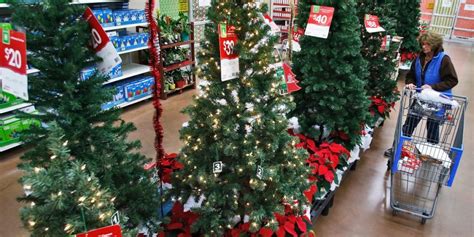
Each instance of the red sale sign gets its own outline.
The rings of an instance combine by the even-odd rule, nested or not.
[[[307,26],[305,31],[305,35],[321,38],[328,38],[329,31],[334,13],[334,8],[325,6],[312,5],[311,8]]]
[[[0,50],[1,54],[0,61],[0,77],[2,80],[2,86],[3,90],[28,101],[27,65],[26,54],[26,37],[24,33],[18,32],[11,30],[6,30],[2,29],[2,41],[0,45]]]
[[[293,39],[295,42],[299,42],[300,38],[304,33],[305,32],[304,29],[298,27],[294,27],[292,34],[293,38]]]
[[[385,31],[384,28],[381,27],[379,22],[379,18],[377,16],[368,14],[365,14],[364,21],[365,27],[368,33],[382,32]]]
[[[91,9],[87,8],[84,14],[84,18],[89,24],[91,28],[92,42],[92,46],[97,54],[97,56],[103,59],[98,65],[98,69],[101,74],[107,75],[115,67],[121,63],[122,61],[117,51],[110,40],[107,34],[93,14]]]
[[[114,225],[110,226],[93,230],[89,231],[86,233],[77,234],[76,237],[122,237],[122,233],[120,225]]]
[[[225,23],[221,23],[219,26],[219,46],[220,50],[221,72],[221,80],[225,81],[237,78],[239,74],[239,57],[237,53],[234,49],[238,41],[237,35],[235,33],[235,26],[230,26]]]

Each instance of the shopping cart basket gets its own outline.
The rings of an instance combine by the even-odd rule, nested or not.
[[[464,97],[437,93],[440,97],[435,100],[425,98],[423,91],[418,90],[403,90],[394,141],[394,151],[390,160],[391,168],[390,205],[394,215],[398,212],[405,212],[422,218],[422,224],[433,217],[438,200],[440,190],[443,185],[452,186],[463,151],[463,140],[464,116],[468,98]],[[430,92],[438,93],[431,90]]]

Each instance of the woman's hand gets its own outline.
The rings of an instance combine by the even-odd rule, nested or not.
[[[422,86],[422,89],[431,89],[433,88],[429,85],[426,84]]]
[[[416,88],[416,86],[412,83],[408,84],[404,87],[407,89],[411,90],[415,90]]]

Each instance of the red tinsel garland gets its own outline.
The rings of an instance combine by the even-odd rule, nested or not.
[[[163,128],[160,121],[163,111],[161,105],[160,99],[161,85],[161,76],[158,68],[160,57],[159,52],[156,46],[159,45],[157,41],[158,37],[157,23],[153,17],[153,12],[155,8],[155,0],[149,0],[146,5],[146,15],[149,26],[150,39],[148,43],[149,47],[150,57],[150,62],[151,72],[155,80],[155,85],[153,93],[153,105],[155,109],[155,112],[153,120],[153,124],[156,135],[155,140],[155,148],[157,152],[156,158],[157,164],[161,164],[161,161],[165,155],[163,144]]]

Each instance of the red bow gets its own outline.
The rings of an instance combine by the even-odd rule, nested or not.
[[[184,166],[183,164],[177,161],[177,154],[173,153],[169,154],[166,154],[164,158],[161,160],[158,168],[161,173],[161,178],[163,183],[169,183],[171,180],[171,176],[174,171],[182,169]]]

